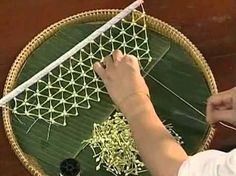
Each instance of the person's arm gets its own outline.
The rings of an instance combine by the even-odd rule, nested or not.
[[[179,176],[200,176],[198,175],[205,176],[236,176],[236,149],[235,149],[228,153],[219,151],[213,150],[202,152],[188,158],[181,166],[179,172]],[[236,127],[236,87],[229,90],[213,95],[208,99],[207,108],[207,121],[212,124],[214,124],[220,121],[228,122]]]
[[[127,99],[123,106],[121,104],[121,110],[127,118],[137,146],[140,153],[146,165],[152,174],[154,176],[177,176],[180,167],[183,162],[187,157],[187,155],[180,145],[174,140],[162,123],[155,112],[152,104],[147,96],[143,95],[136,95],[131,98]]]
[[[105,68],[98,62],[94,64],[94,69],[104,82],[108,92],[115,104],[116,104],[127,119],[129,123],[132,133],[141,156],[145,164],[153,176],[178,176],[178,171],[182,163],[187,159],[187,155],[180,145],[177,143],[164,126],[158,117],[150,100],[148,97],[149,92],[145,82],[141,75],[137,59],[133,56],[128,55],[124,56],[120,51],[115,51],[113,54],[113,60],[110,56],[104,59]]]

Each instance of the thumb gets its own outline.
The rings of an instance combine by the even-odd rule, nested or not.
[[[103,81],[103,83],[106,79],[106,74],[105,70],[102,65],[98,62],[95,62],[93,66],[94,70]]]

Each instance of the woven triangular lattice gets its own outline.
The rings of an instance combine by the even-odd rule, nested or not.
[[[79,108],[88,109],[91,107],[91,101],[100,101],[100,93],[107,93],[102,82],[98,77],[93,70],[93,63],[96,61],[101,61],[106,56],[111,54],[115,49],[121,49],[124,54],[132,54],[138,57],[142,68],[145,68],[152,59],[149,52],[148,40],[146,28],[145,15],[144,10],[142,15],[137,15],[135,10],[124,19],[114,25],[109,29],[65,61],[33,85],[28,88],[22,93],[16,97],[14,99],[13,113],[17,116],[26,117],[33,120],[33,124],[29,127],[28,132],[35,125],[37,121],[42,120],[49,124],[49,131],[51,125],[66,126],[68,117],[75,116],[79,116]]]

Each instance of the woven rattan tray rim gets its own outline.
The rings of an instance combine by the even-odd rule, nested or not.
[[[37,47],[51,36],[60,28],[68,24],[75,23],[85,23],[97,21],[106,21],[108,20],[120,12],[120,10],[114,10],[109,9],[105,10],[95,10],[86,12],[71,16],[56,23],[50,26],[44,30],[29,42],[26,46],[20,53],[17,57],[9,72],[4,88],[3,94],[5,95],[11,91],[14,87],[19,73],[21,69],[28,57]],[[146,16],[147,23],[148,29],[161,34],[165,36],[179,44],[188,52],[197,64],[203,73],[205,77],[211,92],[213,94],[217,93],[217,87],[211,70],[206,61],[198,49],[180,32],[171,26],[164,22],[150,16]],[[22,163],[28,170],[31,174],[36,176],[41,175],[46,175],[34,159],[23,152],[18,143],[12,129],[11,122],[11,113],[9,109],[3,108],[2,112],[5,131],[8,138],[10,144],[13,150]],[[214,129],[210,128],[206,138],[199,150],[204,150],[208,148],[214,134]],[[137,12],[137,16],[141,13]]]

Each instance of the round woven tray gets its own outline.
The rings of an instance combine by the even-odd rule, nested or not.
[[[120,12],[120,10],[94,10],[96,11],[91,11],[72,16],[62,20],[50,26],[43,31],[39,34],[31,41],[27,45],[21,52],[18,56],[11,68],[8,75],[5,85],[4,91],[4,95],[5,95],[14,89],[16,81],[22,68],[30,54],[42,43],[45,41],[63,26],[73,23],[87,23],[97,21],[106,21],[108,20]],[[159,20],[148,15],[146,18],[148,29],[158,33],[172,40],[177,43],[185,49],[187,53],[191,56],[198,66],[203,73],[209,87],[211,94],[217,93],[217,89],[215,81],[211,71],[204,58],[197,48],[181,33],[166,23]],[[17,141],[12,128],[11,121],[11,113],[9,109],[3,107],[3,118],[5,130],[11,146],[15,153],[22,163],[29,171],[33,175],[46,175],[34,159],[26,154],[22,150]],[[199,150],[203,150],[208,148],[211,141],[213,137],[214,131],[213,127],[208,132],[207,136]]]

